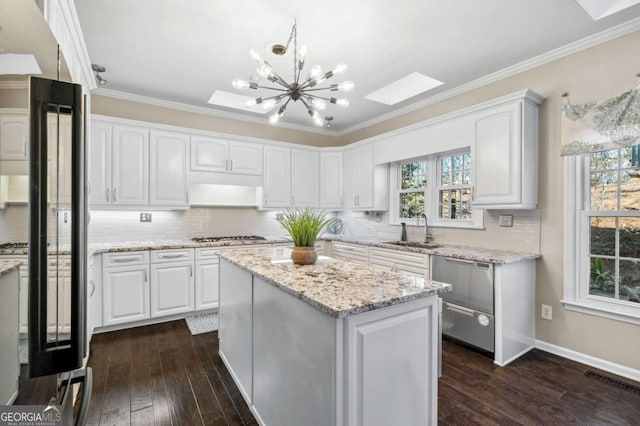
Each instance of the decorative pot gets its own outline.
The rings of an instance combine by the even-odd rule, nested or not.
[[[315,264],[318,258],[318,255],[315,246],[308,247],[300,246],[294,246],[291,254],[291,258],[294,264],[303,265],[308,265]]]

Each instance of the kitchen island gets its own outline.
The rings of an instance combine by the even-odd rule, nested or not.
[[[321,256],[316,265],[298,266],[290,262],[290,249],[281,247],[220,251],[220,355],[259,423],[265,425],[382,425],[397,424],[428,425],[437,423],[438,303],[437,295],[450,289],[449,285]]]

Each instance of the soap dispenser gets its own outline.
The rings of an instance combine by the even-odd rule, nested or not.
[[[406,224],[405,222],[401,222],[402,229],[401,232],[401,241],[407,241],[407,235]]]

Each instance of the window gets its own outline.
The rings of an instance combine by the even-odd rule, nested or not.
[[[636,146],[597,152],[566,160],[573,171],[576,182],[572,182],[571,169],[568,171],[566,191],[574,186],[576,211],[573,215],[573,228],[568,226],[569,235],[565,242],[568,246],[565,262],[574,262],[576,270],[567,267],[565,298],[568,305],[577,309],[634,322],[640,322],[640,210],[640,146]]]
[[[440,177],[438,191],[438,215],[439,219],[460,220],[458,219],[469,220],[472,218],[471,201],[471,173],[470,154],[465,152],[452,155],[440,156],[439,163]]]
[[[430,226],[482,228],[483,210],[473,210],[471,204],[471,162],[469,150],[458,152],[432,155],[422,158],[397,163],[391,174],[391,188],[395,188],[391,194],[391,212],[390,223],[395,224],[406,222],[411,225],[420,225],[420,213],[425,212]]]
[[[425,191],[427,187],[427,162],[423,160],[406,163],[402,163],[398,169],[400,186],[398,191],[399,199],[399,218],[403,219],[412,218],[416,218],[421,213],[425,211]]]

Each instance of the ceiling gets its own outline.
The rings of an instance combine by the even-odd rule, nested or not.
[[[239,114],[267,122],[268,115],[208,105],[207,101],[215,90],[220,90],[251,96],[269,95],[267,90],[235,90],[230,85],[234,78],[248,79],[257,66],[248,53],[252,47],[268,58],[278,73],[290,79],[293,59],[269,56],[263,47],[269,42],[286,43],[295,17],[298,23],[298,41],[309,46],[306,70],[316,63],[328,71],[343,61],[349,65],[347,72],[334,81],[353,80],[357,88],[346,96],[352,105],[346,108],[330,104],[322,114],[335,116],[331,131],[341,131],[392,112],[525,60],[597,33],[640,16],[640,5],[636,5],[596,21],[574,0],[407,0],[398,8],[387,0],[365,0],[309,2],[292,0],[216,0],[109,0],[76,0],[76,6],[91,61],[105,66],[106,89]],[[441,86],[393,105],[386,105],[369,100],[364,96],[414,72],[418,72],[443,82]],[[289,105],[281,123],[314,127],[302,105]]]

